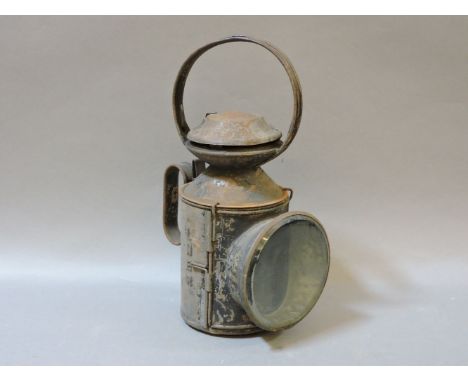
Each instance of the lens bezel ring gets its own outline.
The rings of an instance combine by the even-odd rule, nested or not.
[[[268,331],[277,331],[289,328],[302,320],[314,307],[323,291],[328,277],[330,264],[330,247],[328,238],[322,224],[313,215],[302,212],[287,212],[271,220],[266,226],[262,228],[249,250],[248,254],[244,259],[244,264],[240,289],[241,292],[240,297],[242,306],[251,320],[259,327]],[[311,300],[302,313],[299,318],[288,324],[284,325],[273,325],[255,306],[253,295],[252,281],[255,267],[262,252],[266,244],[275,233],[281,228],[295,221],[301,220],[307,220],[317,227],[323,236],[326,244],[326,250],[327,266],[325,275],[316,298]]]

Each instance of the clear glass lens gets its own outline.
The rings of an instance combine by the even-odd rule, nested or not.
[[[329,265],[327,240],[324,234],[311,220],[299,219],[290,222],[280,227],[266,242],[258,257],[258,261],[254,266],[252,276],[252,286],[253,308],[256,313],[267,326],[278,329],[292,325],[304,317],[311,309],[321,294],[328,272]]]

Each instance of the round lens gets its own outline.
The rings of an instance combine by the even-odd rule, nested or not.
[[[267,330],[278,330],[293,325],[302,319],[312,308],[320,296],[327,278],[329,265],[329,248],[326,236],[320,225],[312,217],[301,215],[290,215],[279,223],[279,228],[275,227],[265,232],[259,242],[256,254],[253,259],[253,266],[250,280],[249,297],[250,307],[258,325]]]

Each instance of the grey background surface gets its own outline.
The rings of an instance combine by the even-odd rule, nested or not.
[[[468,17],[1,17],[0,22],[0,364],[420,364],[468,364],[468,260],[467,256],[468,212]],[[297,326],[280,334],[239,338],[220,338],[204,335],[187,327],[179,316],[179,249],[166,241],[161,228],[162,175],[166,165],[191,158],[179,140],[172,118],[171,99],[172,85],[181,62],[200,45],[231,34],[248,34],[271,41],[289,55],[301,78],[304,96],[304,118],[296,139],[286,153],[264,167],[275,181],[296,191],[291,208],[316,214],[327,230],[333,250],[330,277],[321,299],[308,317]],[[189,123],[198,124],[205,112],[231,110],[257,112],[284,132],[291,114],[291,94],[286,76],[270,53],[248,44],[231,44],[213,49],[197,63],[188,81],[185,102]]]

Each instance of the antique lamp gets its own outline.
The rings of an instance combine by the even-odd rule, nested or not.
[[[302,108],[301,87],[296,73],[288,58],[280,51],[267,42],[244,36],[232,36],[206,45],[196,51],[183,63],[175,82],[173,96],[174,117],[179,134],[185,146],[198,160],[169,166],[165,172],[163,222],[166,235],[170,242],[181,247],[181,314],[187,324],[201,331],[221,335],[240,335],[261,331],[276,331],[290,327],[304,318],[316,303],[325,285],[329,268],[329,245],[325,231],[317,219],[306,212],[288,212],[292,191],[275,183],[260,167],[286,150],[294,138],[300,123]],[[208,113],[199,127],[190,130],[184,115],[183,96],[187,77],[194,63],[206,51],[218,45],[232,42],[246,42],[259,45],[274,54],[288,74],[294,95],[294,107],[292,120],[286,138],[282,141],[281,132],[273,128],[260,116],[240,112]],[[184,183],[179,187],[179,173]]]

